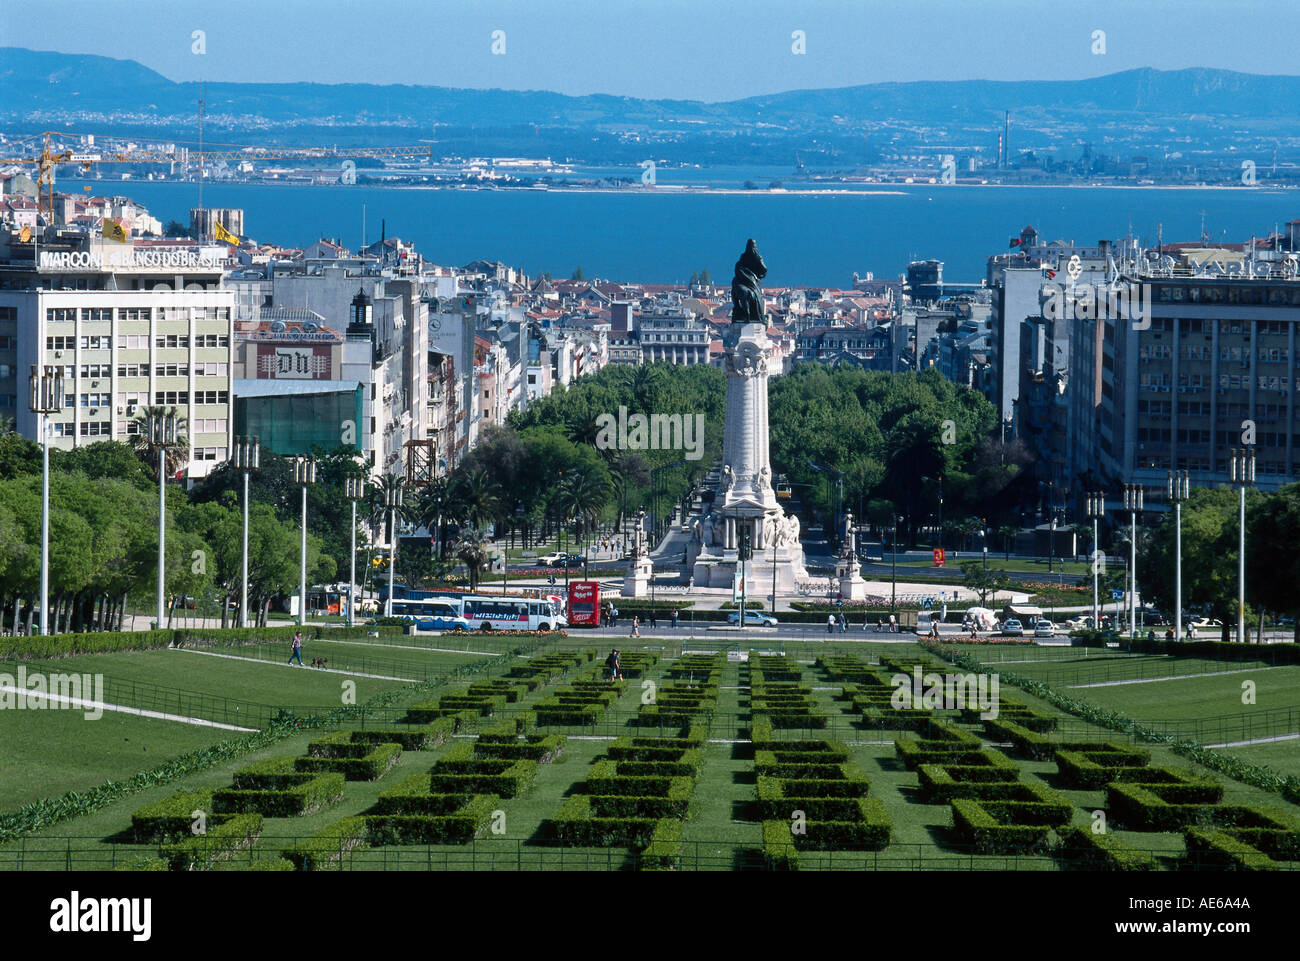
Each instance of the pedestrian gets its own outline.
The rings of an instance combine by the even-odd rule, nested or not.
[[[637,615],[633,615],[632,617],[630,637],[639,637],[639,619]]]
[[[607,675],[607,679],[612,683],[616,679],[618,659],[617,661],[617,649],[612,649],[605,661]]]
[[[678,626],[678,621],[679,613],[677,609],[674,609],[672,613],[672,626],[675,630]]]
[[[897,632],[897,620],[895,615],[891,613],[889,621],[889,630],[891,634]]]
[[[863,631],[866,632],[868,628],[869,618],[864,615]]]
[[[847,629],[847,616],[841,612],[839,619],[840,629],[841,633],[846,633]]]
[[[832,613],[828,615],[828,619],[827,623],[828,633],[833,633],[835,625],[835,615]]]
[[[292,653],[288,663],[292,663],[296,658],[299,666],[304,666],[301,658],[302,640],[303,636],[301,631],[298,631],[293,638],[291,649]]]
[[[649,613],[649,623],[652,628],[657,628],[657,616],[655,607],[652,606]]]

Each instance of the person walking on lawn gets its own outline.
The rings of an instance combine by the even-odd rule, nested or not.
[[[303,636],[300,630],[295,635],[293,639],[291,648],[292,652],[288,663],[292,663],[296,658],[299,666],[304,666],[301,657],[302,642]]]

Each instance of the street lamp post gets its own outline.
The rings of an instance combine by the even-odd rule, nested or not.
[[[1099,589],[1099,554],[1098,543],[1099,537],[1098,526],[1099,518],[1104,515],[1105,506],[1104,502],[1105,496],[1103,491],[1087,493],[1087,514],[1092,519],[1093,529],[1091,562],[1093,579],[1093,630],[1100,630]]]
[[[259,438],[255,436],[240,436],[235,438],[233,451],[234,455],[233,461],[235,469],[242,471],[243,477],[242,561],[241,580],[240,623],[243,628],[248,627],[249,535],[249,478],[251,471],[259,468],[260,460],[260,451]]]
[[[1232,449],[1230,461],[1230,475],[1232,482],[1239,484],[1239,541],[1238,564],[1238,617],[1237,636],[1239,642],[1245,643],[1244,597],[1245,593],[1245,512],[1246,486],[1255,482],[1255,448]]]
[[[898,528],[899,522],[903,519],[894,514],[893,535],[891,543],[891,613],[896,613],[896,570],[897,550]]]
[[[404,488],[399,478],[394,478],[391,484],[385,491],[385,502],[390,514],[390,539],[389,586],[386,607],[386,616],[391,617],[395,582],[395,559],[398,537],[396,515],[398,510],[403,506],[404,496]]]
[[[1186,471],[1168,472],[1166,490],[1168,499],[1173,503],[1175,514],[1175,554],[1176,558],[1175,579],[1175,641],[1182,641],[1182,559],[1181,536],[1181,504],[1189,496],[1189,479],[1187,470]]]
[[[165,589],[165,503],[166,457],[168,448],[176,443],[178,434],[176,413],[172,411],[154,411],[147,416],[147,428],[150,441],[158,447],[159,497],[158,548],[156,598],[156,629],[163,629]]]
[[[1138,513],[1143,510],[1144,494],[1142,486],[1135,484],[1125,484],[1124,489],[1124,508],[1130,512],[1131,531],[1130,538],[1129,591],[1130,626],[1130,638],[1137,635],[1136,549],[1136,520]]]
[[[30,377],[30,410],[37,415],[39,434],[42,446],[42,489],[40,587],[40,630],[42,637],[49,634],[49,428],[48,415],[61,412],[64,400],[64,373],[62,367],[32,365]]]
[[[356,579],[355,574],[356,544],[356,519],[357,503],[364,495],[364,482],[361,477],[350,476],[345,479],[345,495],[351,504],[350,551],[350,571],[349,592],[347,604],[348,627],[355,626]]]
[[[316,481],[316,463],[314,458],[302,456],[294,458],[294,481],[301,486],[301,531],[299,609],[299,626],[305,626],[307,597],[306,586],[307,534],[307,487]]]

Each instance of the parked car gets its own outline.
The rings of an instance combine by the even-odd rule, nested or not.
[[[580,554],[571,553],[566,555],[567,566],[572,567],[581,567],[584,563],[584,557]]]
[[[1034,637],[1053,637],[1056,633],[1055,625],[1049,620],[1040,618],[1034,625]]]
[[[538,561],[542,566],[551,567],[561,566],[567,554],[560,552],[555,552],[548,554],[539,556]]]
[[[1091,615],[1083,615],[1068,619],[1063,623],[1067,631],[1074,631],[1089,630],[1093,629],[1093,619]]]
[[[778,624],[778,620],[773,616],[764,614],[761,612],[746,610],[745,613],[745,626],[751,626],[773,627]],[[730,614],[728,618],[728,623],[734,625],[739,625],[740,613],[738,611]]]
[[[1003,624],[1001,632],[1002,636],[1024,636],[1024,630],[1022,622],[1018,619],[1014,618],[1008,618]]]

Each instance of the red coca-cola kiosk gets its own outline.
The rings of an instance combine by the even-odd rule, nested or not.
[[[600,587],[597,581],[571,581],[568,590],[568,622],[571,627],[600,627]]]

